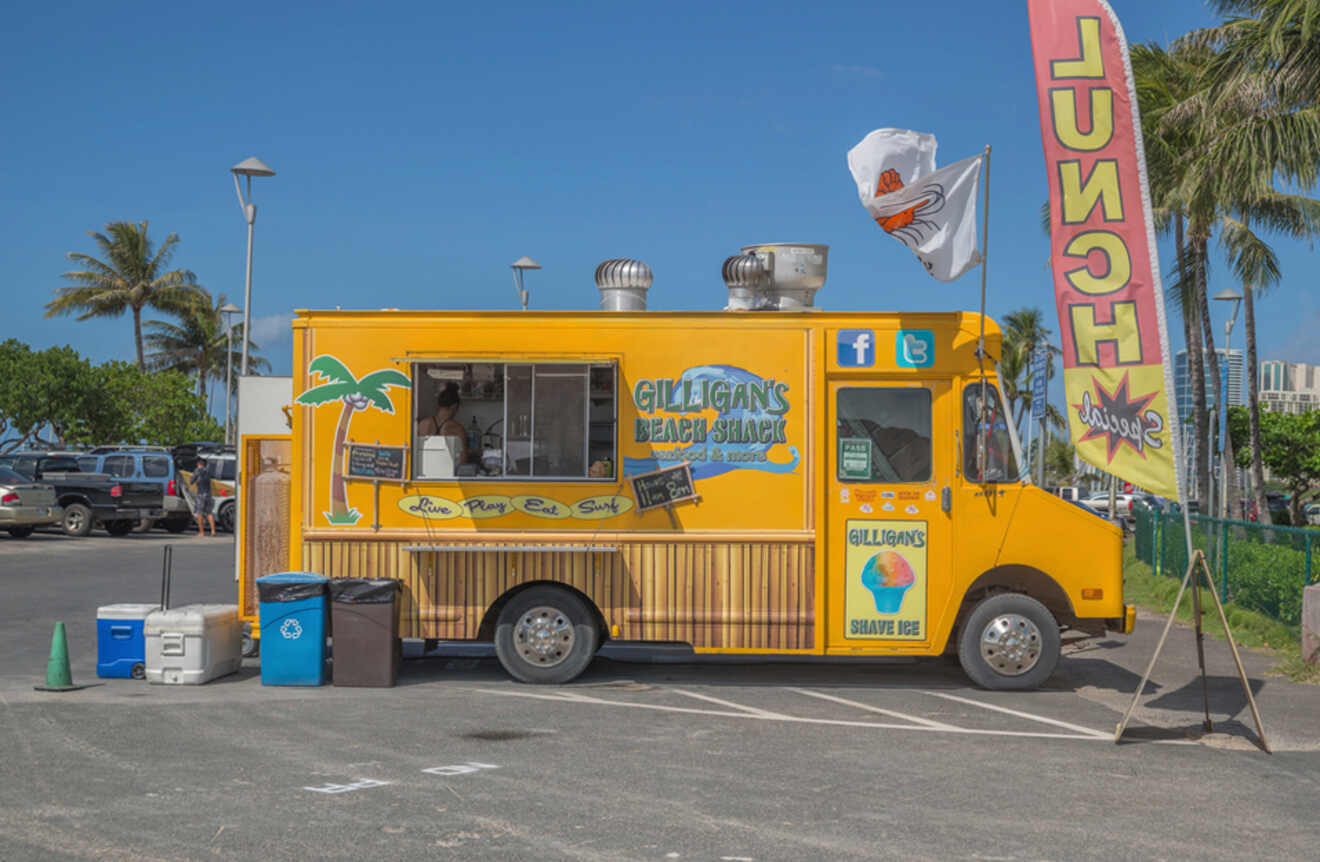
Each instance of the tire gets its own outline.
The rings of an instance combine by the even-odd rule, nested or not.
[[[170,533],[177,534],[186,530],[196,522],[191,518],[173,518],[166,519],[162,522],[165,529]]]
[[[1038,601],[1022,594],[1005,593],[987,597],[978,604],[966,620],[959,639],[959,660],[967,676],[980,687],[991,690],[1026,690],[1038,688],[1054,671],[1060,656],[1059,626],[1051,613]]]
[[[569,682],[581,674],[592,660],[598,646],[599,634],[595,617],[581,599],[566,589],[548,586],[531,587],[515,596],[503,608],[496,623],[495,644],[497,657],[507,672],[518,681],[535,684],[560,684]]]
[[[111,536],[120,537],[127,535],[134,530],[137,522],[130,520],[115,520],[105,522],[103,526],[106,532]]]
[[[235,505],[232,501],[222,505],[217,513],[216,524],[222,530],[233,534],[235,526],[235,519],[234,515]]]
[[[15,538],[25,538],[29,536],[33,533],[35,528],[31,526],[22,526],[20,527],[12,527],[8,528],[8,531],[11,536]]]
[[[93,519],[91,511],[88,507],[80,503],[70,503],[64,507],[62,526],[66,534],[71,536],[84,537],[90,534],[93,526]]]

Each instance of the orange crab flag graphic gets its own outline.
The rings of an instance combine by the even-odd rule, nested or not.
[[[898,129],[879,129],[870,133],[848,153],[848,164],[858,188],[859,198],[873,219],[888,234],[909,247],[932,277],[950,282],[981,261],[976,232],[976,207],[982,157],[972,157],[937,170],[935,166],[936,139],[933,135]]]

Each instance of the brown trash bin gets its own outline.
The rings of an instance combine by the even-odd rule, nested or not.
[[[400,658],[397,616],[397,598],[401,583],[395,580],[333,579],[330,586],[332,645],[332,679],[335,686],[389,687],[395,685]]]

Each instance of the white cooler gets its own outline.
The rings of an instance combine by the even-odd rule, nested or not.
[[[195,604],[151,612],[144,621],[146,679],[152,683],[177,684],[199,684],[235,672],[241,665],[242,628],[236,605],[210,604]]]

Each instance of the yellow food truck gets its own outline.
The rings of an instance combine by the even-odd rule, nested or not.
[[[1132,630],[1133,608],[1123,605],[1120,528],[1031,484],[994,373],[1001,340],[995,324],[971,313],[844,313],[817,309],[811,301],[823,278],[824,246],[750,245],[724,264],[730,308],[716,312],[645,311],[650,271],[641,261],[609,260],[596,271],[603,311],[298,311],[294,320],[292,433],[244,438],[240,599],[247,619],[257,619],[253,577],[285,569],[401,581],[400,637],[492,641],[506,671],[521,682],[562,683],[577,677],[606,639],[689,644],[696,653],[838,656],[930,656],[956,652],[971,680],[989,689],[1038,687],[1056,667],[1064,628],[1091,635]]]

